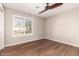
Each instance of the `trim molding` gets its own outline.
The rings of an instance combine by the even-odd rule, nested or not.
[[[57,40],[48,38],[46,38],[52,41],[55,41],[61,43],[72,46],[77,47],[79,48],[79,45],[69,43]]]
[[[57,40],[48,38],[42,38],[38,39],[35,39],[29,40],[25,42],[21,42],[13,44],[7,45],[4,46],[7,47],[20,44],[33,41],[44,39],[49,39],[47,40],[55,41],[61,43],[72,46],[77,47],[79,48],[79,45],[73,44],[70,43]]]
[[[42,38],[38,39],[34,39],[22,42],[20,42],[8,45],[4,45],[4,47],[7,47],[16,45],[28,42],[39,40],[44,39]]]

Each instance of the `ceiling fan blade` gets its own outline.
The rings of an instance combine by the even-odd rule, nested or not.
[[[63,5],[63,3],[57,3],[53,4],[51,7],[50,5],[50,9],[56,8],[57,7]]]
[[[63,3],[56,3],[50,6],[49,7],[49,3],[45,3],[48,5],[45,6],[45,10],[44,10],[38,13],[40,14],[50,9],[56,8],[57,7],[63,5]]]
[[[46,11],[47,10],[44,10],[40,12],[38,13],[40,14]]]

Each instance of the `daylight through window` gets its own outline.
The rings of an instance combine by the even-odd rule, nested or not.
[[[32,34],[32,19],[24,17],[14,16],[13,21],[13,34],[16,35],[21,35]]]

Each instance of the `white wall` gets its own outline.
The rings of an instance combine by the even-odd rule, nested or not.
[[[17,44],[26,42],[35,40],[43,38],[45,38],[61,42],[75,46],[79,47],[79,8],[65,12],[54,16],[46,19],[43,19],[39,17],[33,15],[18,11],[7,8],[5,8],[5,46],[9,46]],[[18,15],[28,17],[30,17],[34,19],[33,22],[34,20],[33,29],[34,27],[33,31],[34,29],[34,34],[30,36],[15,37],[12,36],[12,15]]]
[[[50,18],[46,19],[46,24],[45,22],[46,28],[46,38],[57,41],[61,42],[72,45],[79,47],[79,8],[72,10],[62,13],[58,15],[56,15]]]
[[[35,40],[43,38],[44,33],[44,29],[43,24],[44,26],[44,20],[42,18],[29,14],[22,12],[14,10],[7,8],[5,8],[5,46],[9,46],[17,44],[26,42]],[[12,16],[14,15],[18,15],[22,16],[29,17],[33,18],[33,23],[34,21],[33,26],[33,31],[34,29],[33,34],[34,35],[25,36],[17,37],[13,37],[12,34]]]

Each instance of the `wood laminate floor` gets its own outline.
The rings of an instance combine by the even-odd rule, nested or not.
[[[30,42],[17,45],[9,47],[6,48],[1,51],[0,54],[2,56],[79,56],[79,48],[68,45],[61,43],[49,40],[45,39],[41,39],[43,40],[39,40]]]

